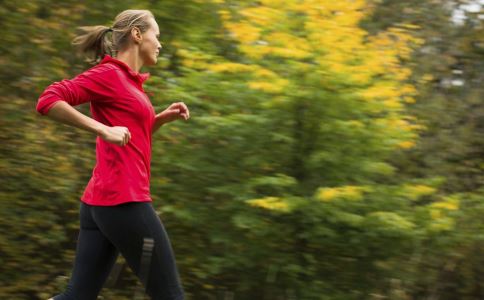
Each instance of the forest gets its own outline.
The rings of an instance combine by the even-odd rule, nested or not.
[[[67,285],[72,268],[79,226],[79,201],[96,161],[95,134],[42,117],[35,109],[40,94],[49,84],[76,76],[91,66],[71,43],[80,26],[99,25],[111,26],[115,16],[125,9],[149,9],[159,25],[162,48],[157,65],[142,68],[152,76],[143,84],[157,113],[174,102],[183,101],[190,110],[190,120],[168,123],[153,135],[150,185],[153,203],[171,239],[187,300],[484,300],[484,13],[482,0],[270,0],[248,1],[224,0],[108,0],[24,1],[4,0],[0,2],[1,41],[0,46],[0,299],[47,299],[61,292]],[[132,300],[142,289],[141,284],[120,255],[98,299]],[[75,108],[89,116],[89,103]]]

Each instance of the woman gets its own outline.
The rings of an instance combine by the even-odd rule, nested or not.
[[[164,124],[179,119],[189,119],[189,109],[181,102],[171,104],[166,110],[156,114],[142,86],[143,82],[149,77],[149,73],[138,73],[142,66],[156,64],[161,45],[159,41],[159,28],[151,12],[146,10],[125,10],[117,16],[112,27],[100,26],[81,27],[85,32],[73,40],[82,52],[95,54],[92,60],[98,64],[72,79],[56,82],[47,87],[38,100],[36,109],[42,115],[47,115],[53,119],[97,134],[96,145],[96,166],[81,198],[80,211],[80,228],[73,271],[66,291],[50,299],[96,299],[119,253],[123,255],[129,266],[142,281],[151,299],[184,300],[184,292],[181,285],[172,248],[166,232],[152,205],[149,188],[152,134]],[[93,119],[71,107],[89,101]],[[146,254],[146,240],[152,246]]]

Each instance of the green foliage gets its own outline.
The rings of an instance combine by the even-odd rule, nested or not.
[[[484,235],[482,173],[482,87],[478,85],[483,52],[477,41],[483,28],[470,23],[458,28],[449,20],[449,9],[426,2],[378,1],[324,1],[323,18],[317,16],[317,1],[261,1],[255,4],[241,1],[40,1],[2,1],[0,23],[4,29],[1,64],[0,139],[0,299],[46,299],[65,288],[72,265],[77,234],[79,198],[91,174],[95,158],[93,136],[87,132],[57,124],[34,113],[35,101],[47,84],[76,75],[87,67],[80,57],[75,57],[69,43],[78,25],[108,24],[120,10],[137,7],[152,9],[158,21],[164,49],[158,65],[149,69],[152,75],[146,86],[157,113],[175,101],[184,101],[192,112],[189,121],[164,125],[153,137],[151,190],[155,205],[170,236],[188,299],[221,299],[234,294],[236,299],[482,299]],[[139,284],[126,265],[119,280],[102,290],[103,299],[131,299]],[[457,65],[464,70],[465,88],[442,86]],[[86,105],[78,109],[89,115]],[[475,15],[472,22],[481,22]]]

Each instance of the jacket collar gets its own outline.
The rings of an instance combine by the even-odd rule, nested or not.
[[[106,54],[102,60],[99,64],[108,63],[112,63],[117,65],[122,69],[126,71],[131,76],[140,84],[141,84],[145,81],[150,77],[150,73],[137,73],[130,68],[127,64],[107,54]]]

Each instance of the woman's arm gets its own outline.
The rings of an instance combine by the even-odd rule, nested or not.
[[[82,129],[95,133],[104,140],[122,146],[126,145],[130,141],[131,136],[128,128],[119,126],[109,127],[81,113],[65,101],[59,100],[53,105],[46,114],[49,117],[57,121]]]
[[[87,130],[98,135],[102,134],[101,133],[107,126],[83,114],[64,101],[57,101],[47,113],[47,116],[57,121],[83,129]]]
[[[167,123],[167,121],[166,116],[165,118],[162,111],[161,113],[157,114],[156,114],[154,122],[152,129],[152,134],[153,134],[162,126],[166,123]]]
[[[95,133],[104,140],[122,146],[126,145],[131,137],[128,128],[119,126],[109,127],[83,114],[74,108],[74,106],[91,101],[103,101],[110,98],[106,96],[113,92],[108,79],[110,78],[108,72],[116,72],[111,70],[101,72],[91,69],[71,79],[66,79],[52,84],[45,89],[38,99],[36,109],[41,115],[46,115],[57,121],[83,129]]]
[[[163,125],[178,119],[182,119],[186,120],[190,117],[190,113],[187,106],[182,102],[177,102],[171,104],[168,108],[161,112],[156,114],[152,128],[152,135]]]

